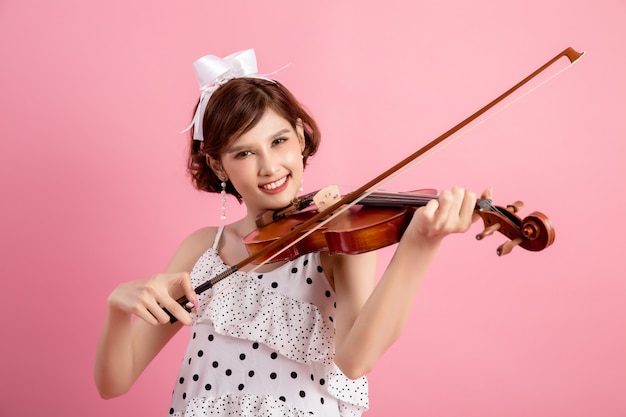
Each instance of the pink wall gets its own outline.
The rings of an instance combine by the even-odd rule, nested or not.
[[[187,123],[198,94],[190,63],[207,52],[222,55],[249,47],[256,48],[261,71],[270,72],[290,63],[278,76],[310,107],[323,129],[325,141],[305,177],[307,191],[329,184],[359,185],[463,119],[566,47],[587,51],[584,59],[536,91],[469,132],[387,186],[396,190],[461,185],[477,190],[493,184],[498,205],[524,199],[523,216],[537,209],[551,217],[557,232],[556,244],[541,253],[518,250],[501,259],[494,255],[500,236],[477,243],[470,234],[449,238],[419,294],[406,333],[371,374],[371,417],[410,411],[410,415],[483,417],[496,416],[626,416],[626,285],[620,220],[625,209],[624,186],[626,3],[622,0],[544,1],[317,1],[215,2],[206,0],[105,2],[4,0],[0,4],[0,136],[2,266],[0,416],[53,415],[128,416],[164,416],[185,335],[169,346],[125,398],[101,401],[92,382],[94,351],[108,292],[120,281],[147,276],[162,270],[179,241],[196,227],[219,222],[219,197],[195,193],[184,174],[185,136],[178,133]],[[230,216],[236,216],[235,202],[229,201]]]

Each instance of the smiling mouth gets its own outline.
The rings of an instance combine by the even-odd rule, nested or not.
[[[274,182],[262,185],[261,188],[268,190],[273,190],[283,185],[284,185],[287,180],[287,176],[284,177]]]

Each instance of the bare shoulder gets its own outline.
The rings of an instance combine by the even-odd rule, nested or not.
[[[215,227],[210,226],[197,230],[186,237],[181,243],[170,261],[167,270],[170,271],[190,271],[202,254],[208,250],[212,246],[218,229]]]

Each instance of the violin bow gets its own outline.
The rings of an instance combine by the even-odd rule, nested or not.
[[[348,209],[373,192],[375,188],[398,172],[407,167],[414,161],[434,148],[497,105],[520,88],[563,57],[567,58],[572,65],[576,62],[585,54],[575,51],[572,47],[568,47],[529,75],[468,117],[413,153],[364,184],[353,191],[340,198],[278,239],[219,274],[194,289],[196,294],[200,294],[211,288],[217,283],[258,259],[277,249],[275,254],[267,259],[263,263],[256,266],[250,273],[279,254],[287,250],[293,245],[312,233],[344,211]],[[184,296],[176,301],[189,312],[193,307]],[[177,320],[168,312],[172,323]],[[312,225],[316,225],[304,233],[302,233]],[[290,244],[284,245],[287,241]]]

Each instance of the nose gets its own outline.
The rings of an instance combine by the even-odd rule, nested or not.
[[[273,156],[271,152],[270,153],[266,153],[262,155],[259,159],[259,174],[263,176],[271,176],[278,171],[279,165],[277,159]]]

